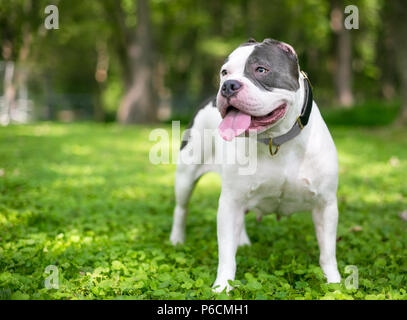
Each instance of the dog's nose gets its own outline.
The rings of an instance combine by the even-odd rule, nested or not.
[[[222,86],[221,91],[222,96],[228,98],[232,96],[238,92],[242,87],[242,83],[236,80],[226,80]]]

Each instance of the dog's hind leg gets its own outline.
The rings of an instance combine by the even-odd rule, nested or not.
[[[205,134],[205,129],[213,129],[217,134],[217,126],[221,119],[219,112],[214,107],[211,101],[201,108],[197,113],[189,129],[184,132],[183,141],[179,155],[177,168],[175,178],[175,189],[176,205],[174,211],[174,217],[170,240],[174,244],[185,242],[185,231],[188,203],[196,183],[203,174],[210,171],[215,171],[219,172],[219,166],[213,164],[214,139],[210,135],[208,140]]]
[[[244,219],[243,218],[243,223],[242,228],[239,239],[239,241],[238,245],[241,246],[247,245],[251,245],[251,242],[246,230],[246,227]]]
[[[175,245],[178,243],[182,244],[185,240],[185,234],[186,220],[189,200],[199,176],[197,178],[198,165],[186,165],[182,164],[177,167],[175,182],[175,191],[176,205],[174,210],[173,221],[172,229],[170,237],[170,241]]]

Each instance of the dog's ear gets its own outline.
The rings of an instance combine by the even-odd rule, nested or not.
[[[259,43],[253,38],[249,38],[246,42],[240,45],[240,47],[247,46]]]
[[[297,54],[292,46],[284,42],[276,40],[270,38],[266,38],[263,42],[264,43],[272,45],[276,45],[279,48],[287,53],[298,61],[298,57]]]

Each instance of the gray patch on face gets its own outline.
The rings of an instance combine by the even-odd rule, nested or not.
[[[299,78],[298,67],[298,60],[296,55],[284,43],[271,39],[266,39],[261,43],[257,44],[250,56],[248,58],[245,66],[244,75],[248,78],[258,87],[271,92],[274,88],[284,89],[292,91],[297,91],[299,87],[298,76]],[[256,72],[257,67],[264,67],[270,71],[265,74]]]

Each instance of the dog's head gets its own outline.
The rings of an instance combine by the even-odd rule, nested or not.
[[[219,131],[224,140],[229,140],[249,130],[254,130],[258,133],[264,132],[282,121],[295,102],[300,86],[300,72],[297,55],[292,47],[285,43],[271,39],[266,39],[260,43],[252,39],[240,46],[230,54],[220,71],[220,85],[217,97],[217,106],[223,119],[219,127]]]

